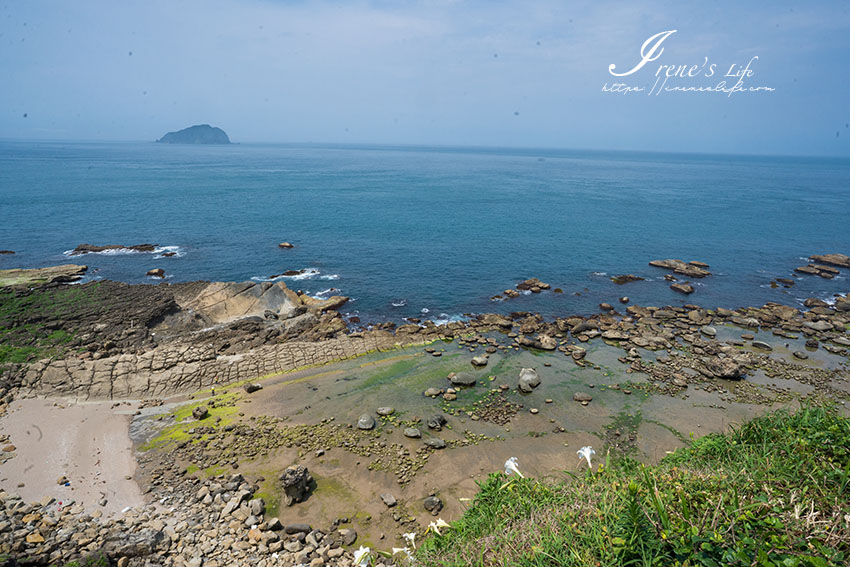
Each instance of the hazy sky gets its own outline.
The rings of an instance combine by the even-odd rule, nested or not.
[[[347,142],[697,151],[743,153],[850,155],[850,2],[623,2],[515,1],[331,2],[248,0],[26,2],[15,0],[0,5],[0,138],[103,140],[154,140],[168,131],[203,122],[222,127],[235,142]],[[745,65],[755,56],[743,85],[773,87],[773,92],[661,92],[604,93],[601,86],[618,82],[648,89],[654,84],[659,65],[716,66],[715,75],[667,79],[670,86],[694,87],[717,86],[732,65]],[[662,44],[663,54],[632,75],[618,78],[608,73],[611,63],[622,73],[639,62],[641,46],[651,35],[676,29]]]

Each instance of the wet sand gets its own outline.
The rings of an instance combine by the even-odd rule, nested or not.
[[[124,404],[114,407],[114,402],[78,403],[60,400],[25,399],[13,402],[9,411],[0,421],[0,428],[17,448],[15,457],[0,466],[0,487],[7,492],[20,494],[25,501],[40,501],[46,497],[53,497],[64,506],[72,500],[81,505],[90,513],[100,510],[105,516],[121,512],[124,508],[142,506],[144,499],[138,484],[132,479],[136,469],[136,462],[128,431],[130,419],[135,407]],[[69,485],[61,485],[56,482],[62,476],[68,477]],[[107,504],[99,505],[104,498]]]

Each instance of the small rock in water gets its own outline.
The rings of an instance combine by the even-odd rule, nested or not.
[[[380,416],[389,416],[395,413],[395,409],[393,407],[387,406],[383,406],[385,407],[381,407],[377,408],[376,413]]]
[[[150,270],[146,273],[147,276],[159,278],[161,279],[165,277],[165,273],[163,269],[159,268],[158,269],[154,269]]]
[[[472,357],[471,363],[475,366],[486,366],[488,362],[487,358],[483,356],[477,356],[473,358]]]
[[[522,392],[529,393],[541,383],[540,379],[536,371],[531,368],[522,368],[520,372],[518,386]]]
[[[582,403],[588,403],[592,400],[592,396],[586,393],[580,392],[576,392],[573,397],[574,401]]]
[[[700,332],[704,335],[708,336],[709,337],[715,337],[717,333],[716,329],[714,327],[708,326],[704,326],[700,328]]]
[[[689,284],[675,283],[671,284],[670,288],[678,292],[688,295],[694,293],[694,288]]]
[[[771,351],[773,350],[771,346],[767,343],[762,341],[758,341],[754,340],[752,343],[752,346],[763,350]]]
[[[357,425],[358,429],[365,430],[373,430],[376,424],[375,419],[371,415],[367,414],[363,414],[358,418]]]
[[[802,351],[793,351],[793,356],[799,359],[803,360],[808,359],[808,354]]]
[[[453,373],[450,379],[452,384],[456,386],[471,387],[476,385],[477,380],[475,376],[471,374],[467,373],[455,374],[457,373]],[[484,359],[485,363],[486,365],[486,359]]]
[[[294,248],[293,244],[292,244],[288,242],[280,242],[278,246],[283,249],[289,249]]]

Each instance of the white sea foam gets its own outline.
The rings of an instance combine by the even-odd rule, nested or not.
[[[457,314],[452,315],[445,313],[440,313],[438,317],[431,320],[436,326],[442,326],[452,322],[463,321],[467,319],[461,315]]]
[[[320,274],[320,271],[314,268],[307,268],[297,274],[291,275],[277,275],[274,277],[254,276],[249,279],[260,282],[274,282],[282,279],[297,280],[303,280],[310,279]]]
[[[158,258],[175,257],[179,258],[184,256],[185,252],[180,246],[162,246],[154,249],[153,254],[155,254],[154,258]],[[173,252],[173,254],[169,256],[164,256],[164,254]]]
[[[75,249],[67,250],[62,253],[66,256],[78,256],[93,255],[112,256],[146,254],[155,254],[157,258],[163,258],[162,253],[175,252],[174,257],[180,257],[184,255],[183,249],[180,246],[172,245],[170,246],[157,246],[151,251],[142,251],[129,248],[115,248],[94,252],[87,252],[74,254]]]
[[[406,299],[402,299],[397,301],[391,302],[392,307],[402,307],[407,305],[407,301]]]
[[[328,288],[318,292],[310,296],[316,299],[326,299],[331,296],[341,291],[340,289],[336,288]]]
[[[326,275],[321,275],[319,279],[324,280],[337,280],[341,277],[337,274],[328,274]]]
[[[296,275],[288,276],[280,276],[281,278],[295,280],[301,280],[310,279],[320,274],[319,270],[312,268],[306,268],[303,272]]]
[[[426,314],[430,312],[431,311],[427,308],[423,308],[419,311],[423,314]]]
[[[596,271],[592,272],[592,275],[597,276],[606,276],[607,274],[607,272],[603,272]]]

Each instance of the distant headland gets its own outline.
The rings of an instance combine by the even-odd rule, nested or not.
[[[228,135],[221,129],[217,127],[213,127],[207,124],[202,124],[189,127],[178,131],[165,134],[162,138],[157,140],[157,143],[184,144],[231,144]]]

